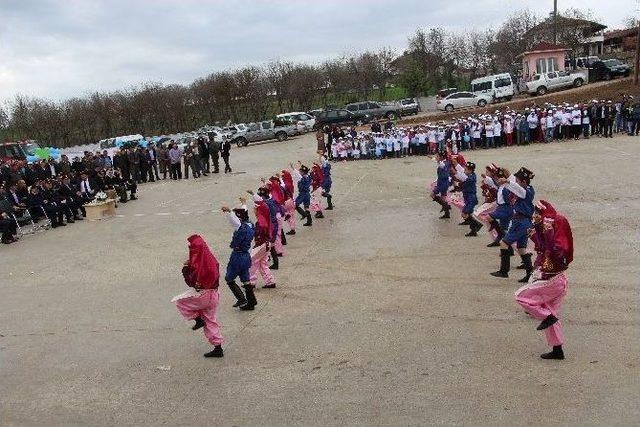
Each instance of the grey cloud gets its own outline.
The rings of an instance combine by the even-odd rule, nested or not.
[[[116,0],[21,0],[0,1],[0,59],[0,101],[20,93],[57,99],[96,90],[111,90],[147,81],[176,82],[185,83],[214,71],[267,62],[276,58],[315,62],[345,53],[388,46],[401,49],[417,27],[441,27],[461,31],[498,25],[510,12],[527,7],[543,15],[539,0],[507,1],[503,0],[395,1],[373,0],[274,1]],[[594,0],[564,0],[563,7],[577,6],[590,7],[610,25],[619,25],[624,17],[633,11],[633,0],[621,0],[621,7],[596,10],[601,2]]]

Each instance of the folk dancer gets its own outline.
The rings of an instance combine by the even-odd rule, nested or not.
[[[496,277],[507,278],[510,267],[510,258],[513,253],[512,245],[516,243],[526,274],[524,278],[518,281],[521,283],[527,283],[533,270],[532,261],[532,254],[527,253],[528,230],[532,227],[532,216],[534,212],[534,206],[533,201],[535,194],[534,188],[529,184],[534,176],[533,172],[523,167],[517,173],[507,178],[502,178],[498,181],[501,185],[505,184],[506,188],[514,195],[513,208],[513,215],[509,229],[500,244],[501,263],[498,271],[490,274]]]
[[[241,310],[253,310],[257,303],[254,292],[254,287],[251,283],[250,277],[251,257],[249,252],[255,231],[252,223],[250,222],[247,207],[242,205],[232,210],[225,206],[221,208],[222,212],[226,215],[228,221],[234,230],[230,245],[232,251],[226,270],[225,280],[237,300],[233,307],[240,307]],[[235,281],[236,277],[240,279],[245,290],[246,296],[242,291]]]
[[[470,229],[469,233],[465,234],[466,237],[470,237],[477,236],[477,231],[482,228],[482,224],[473,217],[473,211],[478,202],[476,192],[476,178],[475,171],[476,165],[472,162],[466,162],[466,166],[462,167],[455,158],[453,162],[456,172],[455,178],[461,183],[461,188],[464,201],[464,206],[462,210],[462,216],[464,220],[460,225],[469,225]]]
[[[310,192],[311,190],[312,179],[309,175],[309,168],[298,161],[298,169],[294,168],[292,163],[291,165],[293,177],[297,183],[298,191],[298,195],[295,199],[295,207],[297,212],[301,215],[302,219],[307,219],[303,226],[312,226],[312,218],[309,209],[310,208],[311,196]]]
[[[251,258],[250,279],[251,283],[255,288],[257,281],[257,273],[260,273],[265,283],[264,288],[276,288],[276,283],[268,265],[268,260],[270,252],[271,240],[273,233],[269,207],[265,201],[256,201],[254,209],[256,220],[254,238],[254,246],[251,252]]]
[[[482,174],[481,190],[484,198],[484,203],[476,208],[473,215],[478,221],[487,225],[490,225],[490,215],[496,208],[496,198],[498,186],[494,183],[494,175],[499,168],[494,164],[490,164],[485,167],[485,173]]]
[[[324,181],[324,177],[322,169],[320,165],[316,163],[314,163],[311,170],[312,186],[311,197],[310,210],[315,212],[315,218],[321,219],[324,218],[320,202],[319,195],[323,192],[322,185]]]
[[[494,211],[489,214],[490,218],[490,231],[496,231],[495,240],[491,243],[486,246],[488,247],[499,247],[500,243],[509,227],[510,222],[513,215],[513,208],[510,202],[512,193],[506,188],[506,183],[502,183],[498,188],[496,194],[496,207]],[[510,176],[510,172],[504,168],[498,168],[494,175],[495,180],[499,180]]]
[[[205,353],[203,357],[223,357],[222,345],[224,340],[220,332],[220,327],[216,317],[217,308],[219,303],[219,263],[202,237],[198,235],[193,235],[188,238],[189,256],[183,267],[183,274],[188,285],[193,289],[173,299],[179,312],[186,320],[195,320],[192,330],[204,328],[204,334],[207,339],[214,347],[212,351]]]
[[[553,347],[551,352],[542,354],[540,358],[563,360],[564,356],[562,346],[564,342],[563,330],[559,318],[562,301],[567,291],[567,283],[566,270],[573,259],[573,240],[570,225],[565,217],[556,212],[552,205],[545,201],[540,201],[536,205],[533,217],[533,228],[529,234],[534,243],[537,255],[535,263],[536,270],[533,274],[530,282],[515,293],[516,302],[521,305],[528,314],[541,321],[536,330],[544,330],[548,344]]]
[[[284,204],[286,212],[284,219],[288,224],[290,229],[285,235],[296,235],[296,218],[294,212],[296,208],[294,200],[294,193],[295,189],[292,174],[287,170],[282,170],[280,176],[281,185],[284,191],[285,200]]]
[[[321,195],[327,199],[327,210],[333,210],[332,198],[331,189],[332,185],[331,170],[331,165],[327,158],[323,156],[322,159],[321,166],[323,174],[322,189]]]
[[[447,194],[450,183],[450,172],[449,174],[450,164],[445,151],[439,151],[435,158],[437,165],[437,179],[432,186],[432,199],[441,206],[441,212],[445,212],[439,219],[445,219],[450,218],[450,213],[451,207],[447,201]]]
[[[284,230],[284,222],[287,214],[285,190],[282,184],[280,174],[276,173],[270,177],[268,182],[265,185],[269,191],[272,199],[279,205],[277,220],[278,220],[278,238],[276,241],[276,249],[279,254],[284,254],[284,248],[287,244],[286,236]]]

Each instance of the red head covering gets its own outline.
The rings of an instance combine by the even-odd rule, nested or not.
[[[257,226],[261,228],[267,232],[267,236],[271,236],[271,229],[272,225],[270,217],[270,211],[268,205],[264,202],[257,202],[255,206],[256,212]]]
[[[284,192],[277,177],[271,177],[269,181],[269,189],[272,197],[278,204],[283,205],[285,201],[285,197]]]
[[[294,186],[293,179],[291,173],[287,170],[282,170],[281,172],[283,181],[285,185],[285,188],[288,194],[287,193],[287,198],[292,198],[294,193]]]
[[[314,190],[321,186],[323,182],[324,176],[322,169],[317,163],[314,163],[312,167],[311,173],[312,181],[312,187]]]
[[[558,213],[554,207],[548,202],[544,200],[540,200],[536,206],[542,217],[552,219],[553,223],[555,242],[564,252],[567,265],[571,263],[573,259],[573,239],[570,225],[566,217]]]
[[[189,243],[189,265],[194,271],[196,275],[196,280],[200,288],[205,289],[214,289],[218,287],[220,274],[219,273],[219,264],[217,260],[202,237],[198,235],[192,235],[187,239]]]

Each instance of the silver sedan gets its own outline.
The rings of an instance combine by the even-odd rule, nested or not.
[[[440,110],[444,110],[449,112],[455,109],[474,107],[478,106],[483,107],[491,102],[491,97],[486,95],[479,95],[469,92],[455,92],[437,101],[437,108]]]

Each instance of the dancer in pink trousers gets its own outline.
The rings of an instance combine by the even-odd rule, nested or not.
[[[284,207],[285,205],[286,214],[284,220],[288,223],[290,230],[284,234],[288,235],[296,235],[296,227],[295,204],[294,200],[295,194],[294,195],[295,188],[292,175],[288,170],[284,169],[281,172],[281,182],[284,192],[285,200]]]
[[[530,236],[534,243],[537,255],[535,265],[536,269],[528,284],[518,290],[515,294],[515,298],[528,314],[541,321],[536,330],[544,330],[548,344],[552,347],[552,351],[541,355],[542,359],[564,359],[563,345],[564,341],[562,326],[559,320],[562,301],[567,291],[567,278],[565,272],[573,258],[573,240],[570,225],[565,217],[556,212],[552,205],[545,201],[541,201],[536,204],[533,219],[534,228],[530,230]]]
[[[202,237],[198,235],[193,235],[188,238],[189,248],[189,257],[183,267],[183,274],[186,284],[190,287],[188,291],[176,297],[172,300],[183,317],[188,320],[196,320],[192,329],[196,330],[204,327],[204,335],[215,348],[203,356],[207,357],[223,357],[223,351],[222,347],[223,341],[216,315],[219,299],[218,287],[219,283],[219,263]]]
[[[278,256],[283,256],[285,251],[283,247],[287,245],[286,236],[284,232],[284,219],[287,213],[287,210],[285,204],[285,193],[280,181],[279,177],[277,174],[270,177],[269,181],[265,182],[265,186],[269,191],[272,199],[276,202],[279,207],[277,215],[277,220],[278,226],[276,233],[275,249]]]
[[[251,252],[250,283],[255,287],[257,284],[258,271],[265,282],[264,288],[275,288],[276,284],[273,276],[269,268],[268,262],[270,251],[270,237],[272,234],[272,226],[270,216],[269,208],[264,201],[259,201],[255,203],[255,210],[256,222],[254,238],[254,246]]]

